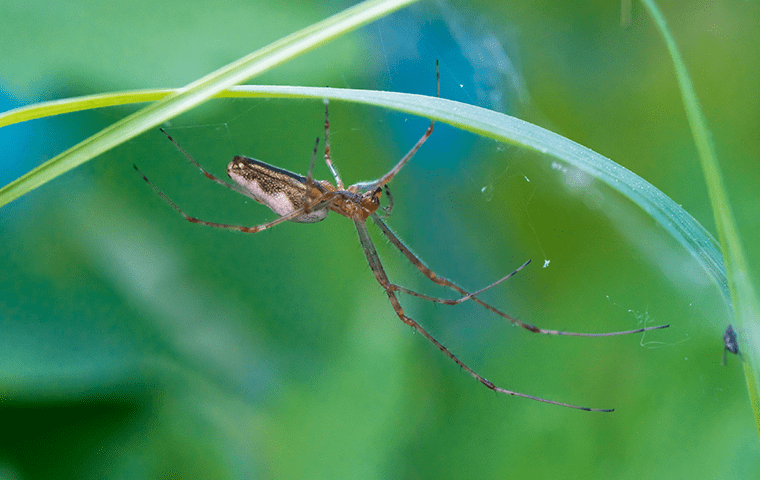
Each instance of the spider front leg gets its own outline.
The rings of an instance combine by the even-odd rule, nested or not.
[[[218,178],[204,169],[199,163],[195,160],[162,128],[160,128],[161,133],[163,133],[174,146],[194,165],[209,179],[215,182],[220,185],[237,192],[241,193],[235,186],[228,183]]]
[[[431,135],[433,131],[435,123],[432,119],[427,130],[412,148],[408,152],[391,170],[378,180],[371,182],[371,188],[374,188],[378,186],[384,186],[392,180],[395,176],[403,167],[415,154]],[[436,59],[436,98],[440,97],[440,83],[439,64]]]
[[[397,315],[405,324],[410,326],[421,334],[437,347],[441,351],[469,374],[489,389],[503,394],[521,397],[541,402],[587,411],[611,412],[615,409],[597,409],[569,404],[550,400],[501,388],[495,385],[471,369],[415,321],[404,313],[403,309],[394,292],[383,268],[378,255],[369,235],[366,225],[363,220],[354,220],[362,247],[364,251],[370,267],[380,285],[384,288],[393,308]]]

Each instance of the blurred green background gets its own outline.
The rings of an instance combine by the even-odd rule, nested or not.
[[[728,321],[722,299],[695,262],[647,216],[608,188],[551,159],[439,125],[427,143],[391,185],[396,205],[388,224],[435,271],[474,291],[531,259],[533,264],[483,298],[523,320],[547,328],[576,331],[614,331],[666,323],[672,328],[640,335],[602,339],[545,337],[513,327],[476,305],[441,306],[402,296],[406,311],[475,370],[502,387],[555,400],[617,411],[610,414],[582,412],[491,393],[399,321],[368,268],[352,223],[337,215],[315,225],[289,223],[253,236],[188,224],[156,197],[131,167],[136,164],[189,214],[212,221],[252,225],[275,218],[266,208],[206,181],[158,131],[149,132],[0,209],[0,425],[0,478],[758,478],[758,441],[738,356],[721,367],[722,333]],[[617,2],[425,2],[404,10],[254,79],[255,83],[363,88],[434,94],[434,59],[441,61],[442,96],[508,113],[553,130],[610,158],[649,180],[714,232],[709,203],[671,65],[661,38],[639,4],[634,2],[629,26],[623,29]],[[245,54],[349,6],[349,2],[197,2],[62,2],[0,2],[1,110],[39,101],[114,90],[181,86]],[[678,2],[660,5],[683,54],[708,119],[751,265],[758,265],[759,83],[760,8],[756,2]],[[306,172],[315,137],[323,134],[323,104],[317,101],[217,100],[173,120],[164,127],[196,160],[221,177],[233,155],[245,154],[296,172]],[[347,184],[385,174],[425,130],[427,120],[334,101],[330,117],[332,156]],[[135,106],[66,115],[0,129],[0,185],[6,183],[139,107]],[[391,281],[434,295],[453,296],[423,278],[370,226]],[[330,178],[325,165],[317,164],[317,177]]]

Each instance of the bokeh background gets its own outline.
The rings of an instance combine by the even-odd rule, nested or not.
[[[156,197],[131,167],[134,163],[191,215],[218,222],[253,225],[275,218],[266,208],[209,182],[157,131],[148,132],[0,209],[0,478],[758,478],[758,440],[738,356],[720,366],[727,317],[723,299],[695,262],[650,218],[608,188],[547,157],[438,125],[430,140],[391,185],[396,205],[388,224],[435,271],[474,291],[531,259],[533,264],[483,298],[521,319],[548,328],[577,331],[613,331],[669,323],[667,330],[607,339],[544,337],[514,327],[476,305],[441,306],[402,296],[406,311],[478,372],[503,387],[550,399],[617,411],[610,414],[582,412],[489,392],[399,321],[369,269],[351,223],[335,215],[315,225],[289,223],[254,236],[188,224]],[[656,185],[714,232],[712,214],[672,68],[662,40],[640,5],[634,1],[627,26],[621,26],[621,5],[615,2],[499,2],[423,1],[254,79],[255,83],[363,88],[434,94],[434,59],[441,60],[442,97],[491,108],[544,126],[613,159]],[[181,86],[245,54],[349,6],[350,2],[93,2],[2,2],[0,108],[105,91]],[[687,63],[710,126],[751,265],[758,265],[759,85],[760,8],[756,2],[676,2],[661,6]],[[173,120],[164,127],[205,167],[221,176],[233,155],[246,154],[296,172],[306,172],[315,136],[322,135],[323,105],[319,101],[217,100]],[[333,101],[331,112],[332,155],[346,183],[375,178],[386,172],[425,131],[426,119]],[[5,184],[139,107],[132,106],[66,115],[0,129],[0,183]],[[451,296],[418,274],[371,226],[384,265],[393,282],[434,295]],[[329,179],[327,168],[318,163],[317,176]]]

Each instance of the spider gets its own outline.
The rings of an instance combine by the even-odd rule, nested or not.
[[[375,278],[385,291],[395,312],[402,322],[416,330],[470,375],[491,390],[504,394],[586,411],[610,412],[615,409],[599,409],[579,406],[538,397],[505,389],[495,385],[469,367],[404,312],[396,293],[401,292],[433,302],[449,305],[454,305],[471,300],[518,326],[533,332],[552,335],[595,337],[630,334],[669,327],[665,325],[620,332],[598,333],[582,333],[543,329],[520,321],[481,300],[478,295],[504,281],[529,264],[529,260],[512,272],[475,293],[469,293],[454,283],[437,275],[409,250],[384,222],[393,207],[393,200],[387,185],[399,172],[431,135],[434,127],[433,119],[423,135],[402,159],[387,173],[377,180],[357,183],[346,188],[330,157],[329,134],[329,102],[325,99],[325,162],[335,180],[335,186],[327,181],[317,181],[312,177],[319,141],[318,137],[315,144],[307,177],[246,157],[237,155],[227,167],[227,173],[236,185],[225,182],[208,172],[196,161],[165,131],[161,130],[183,155],[209,179],[227,188],[249,197],[271,209],[279,218],[266,223],[250,227],[209,222],[188,215],[151,182],[135,165],[136,170],[157,194],[188,221],[198,224],[250,233],[255,233],[285,222],[312,223],[324,220],[331,210],[354,221],[362,248]],[[434,283],[451,289],[463,296],[457,299],[443,299],[419,293],[390,282],[371,239],[366,224],[367,219],[372,220],[380,230],[418,270]],[[389,204],[381,209],[380,201],[383,190],[389,198]],[[438,62],[436,62],[437,97],[441,96]],[[383,210],[384,216],[379,215],[377,210]]]
[[[743,360],[742,354],[740,353],[738,345],[737,335],[732,325],[729,324],[723,335],[724,345],[724,351],[722,360],[721,364],[725,366],[726,364],[727,352],[739,355],[739,357]]]

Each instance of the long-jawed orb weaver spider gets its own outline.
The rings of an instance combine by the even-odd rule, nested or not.
[[[315,145],[307,177],[243,156],[236,156],[227,167],[227,173],[237,185],[230,184],[209,173],[167,134],[161,130],[183,155],[209,179],[227,188],[249,197],[271,209],[279,218],[263,224],[251,227],[231,225],[205,221],[189,216],[151,182],[134,166],[156,193],[187,220],[193,223],[250,233],[258,232],[287,221],[309,223],[321,221],[332,211],[351,219],[354,223],[365,255],[377,281],[384,289],[397,316],[407,325],[419,332],[465,371],[489,389],[501,393],[566,407],[588,411],[610,412],[615,409],[594,409],[546,399],[498,387],[471,369],[414,320],[406,315],[395,293],[402,292],[433,302],[452,305],[471,300],[515,324],[532,332],[553,335],[596,337],[630,334],[669,327],[665,325],[627,331],[603,333],[582,333],[543,329],[520,321],[481,300],[477,295],[509,278],[528,264],[529,260],[509,274],[477,292],[469,293],[454,283],[435,274],[414,255],[383,221],[393,207],[393,201],[387,185],[413,156],[433,132],[434,124],[433,119],[424,134],[404,157],[387,173],[378,180],[359,183],[345,187],[330,157],[329,136],[329,104],[325,99],[325,161],[335,180],[335,185],[328,182],[314,180],[312,176],[319,139]],[[445,299],[428,296],[391,283],[386,274],[369,234],[366,224],[367,219],[371,219],[385,235],[415,267],[435,284],[450,288],[463,296],[457,299]],[[381,209],[379,200],[384,189],[389,198],[389,205]],[[437,96],[440,96],[440,75],[436,61]],[[378,213],[378,208],[386,213],[382,218]]]

